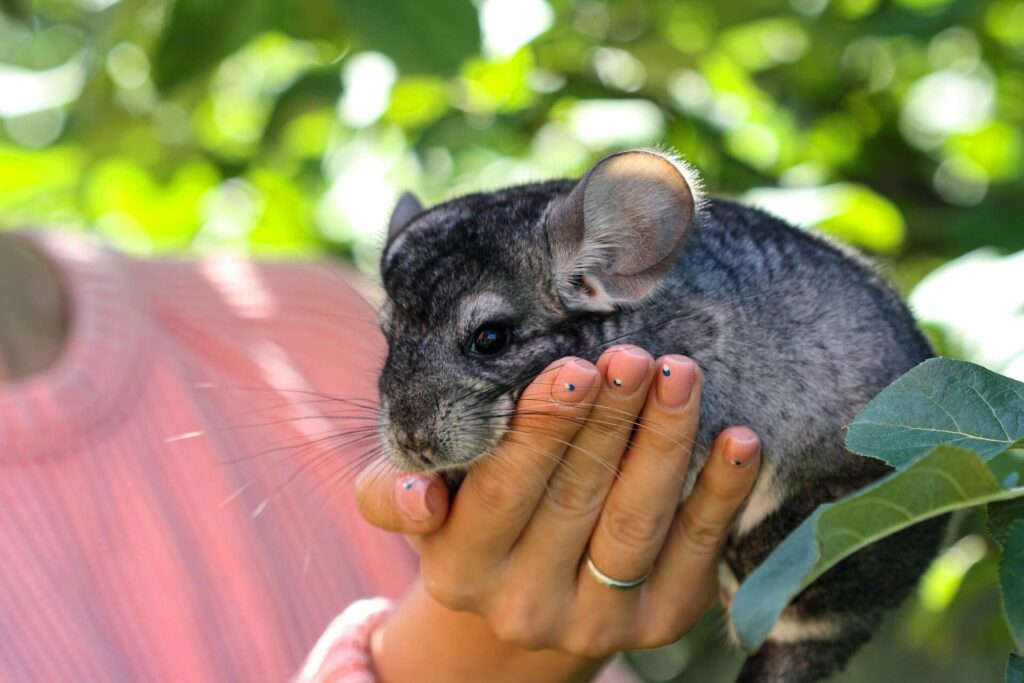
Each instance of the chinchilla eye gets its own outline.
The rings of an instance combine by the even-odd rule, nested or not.
[[[486,323],[473,332],[469,341],[469,352],[480,355],[493,355],[498,353],[506,347],[511,337],[511,332],[508,326],[495,323]]]

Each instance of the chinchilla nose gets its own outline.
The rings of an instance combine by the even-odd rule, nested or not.
[[[406,455],[416,461],[426,465],[432,465],[437,463],[437,457],[433,445],[424,429],[417,429],[414,433],[410,434],[406,433],[401,435],[396,438],[399,446],[405,451]]]

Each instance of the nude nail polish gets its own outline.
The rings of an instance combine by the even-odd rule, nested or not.
[[[687,358],[677,355],[673,355],[663,358],[656,377],[657,385],[656,389],[659,402],[668,407],[676,407],[681,406],[687,402],[691,396],[696,377],[696,364]]]
[[[649,356],[638,349],[628,348],[622,348],[614,352],[606,370],[606,378],[608,386],[615,392],[624,396],[629,396],[637,391],[646,378],[650,361]]]

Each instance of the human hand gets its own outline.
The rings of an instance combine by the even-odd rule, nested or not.
[[[447,489],[437,477],[393,473],[362,477],[357,488],[361,511],[375,525],[411,535],[420,550],[423,585],[434,601],[450,609],[479,615],[501,641],[531,650],[551,649],[585,658],[600,658],[618,651],[664,645],[685,634],[717,596],[717,562],[732,520],[752,488],[759,465],[759,441],[751,430],[737,426],[722,431],[690,497],[679,504],[699,417],[701,373],[692,360],[673,355],[653,361],[645,351],[621,345],[606,352],[595,366],[578,358],[553,362],[523,393],[505,440],[472,468],[449,509]],[[602,574],[627,582],[649,575],[645,583],[631,590],[616,590],[600,583],[587,568],[588,555]]]

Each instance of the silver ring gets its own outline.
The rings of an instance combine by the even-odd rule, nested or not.
[[[593,578],[602,585],[615,590],[626,591],[634,589],[645,583],[649,577],[649,573],[645,574],[639,578],[631,581],[622,581],[609,576],[597,568],[588,553],[586,559],[586,567]]]

